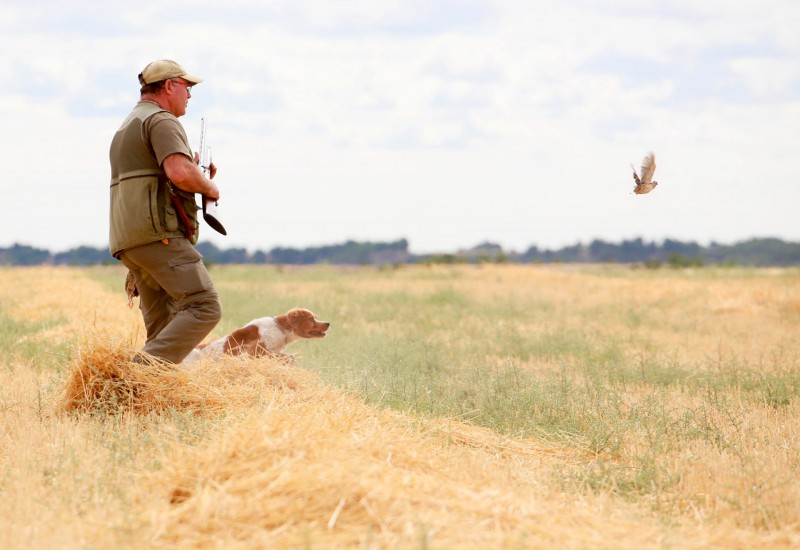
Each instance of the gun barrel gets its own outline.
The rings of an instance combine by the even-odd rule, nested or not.
[[[211,160],[210,155],[210,148],[207,144],[207,121],[206,117],[201,117],[201,134],[199,151],[200,159],[200,166],[205,176],[209,178]]]

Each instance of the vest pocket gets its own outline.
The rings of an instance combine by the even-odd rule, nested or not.
[[[110,236],[111,246],[120,248],[142,244],[159,239],[160,222],[154,203],[157,180],[142,178],[132,178],[123,180],[110,187],[111,203],[111,227]]]
[[[165,218],[165,230],[168,232],[175,232],[179,230],[179,222],[177,212],[171,204],[166,205],[164,210]]]
[[[184,203],[187,213],[192,219],[196,219],[199,207],[193,196],[191,199],[187,201],[184,201]]]

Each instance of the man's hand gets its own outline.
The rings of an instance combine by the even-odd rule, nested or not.
[[[174,153],[165,158],[162,165],[169,180],[182,190],[192,193],[200,193],[205,196],[216,201],[220,196],[219,191],[215,183],[211,179],[204,176],[198,165],[199,160],[199,156],[196,152],[193,160],[181,153]],[[210,169],[210,174],[212,179],[216,173],[216,166],[211,162]]]
[[[217,170],[216,166],[213,161],[209,163],[210,179],[213,179],[215,176]]]
[[[217,170],[216,166],[212,160],[208,167],[210,175],[210,179],[214,178]],[[194,161],[196,165],[200,166],[200,157],[199,152],[194,152]]]

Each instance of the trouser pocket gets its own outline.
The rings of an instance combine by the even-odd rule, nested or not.
[[[213,289],[213,283],[202,261],[202,255],[182,239],[176,239],[172,241],[182,241],[186,244],[170,258],[168,263],[171,273],[170,287],[174,290],[170,293],[178,299],[182,297]]]

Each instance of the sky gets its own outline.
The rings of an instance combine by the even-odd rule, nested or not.
[[[193,148],[199,148],[201,117],[205,117],[221,195],[218,212],[229,233],[224,237],[203,225],[200,238],[220,246],[267,251],[277,246],[301,248],[356,241],[408,240],[413,253],[451,252],[489,241],[511,251],[630,239],[732,243],[760,236],[800,241],[800,184],[793,179],[800,145],[800,6],[795,0],[732,1],[534,0],[244,0],[208,1],[4,0],[0,7],[0,156],[3,168],[0,248],[18,243],[59,251],[82,245],[108,245],[109,144],[117,128],[139,99],[137,75],[152,59],[171,58],[205,81],[194,88],[183,123]],[[647,195],[633,195],[631,163],[638,164],[648,151],[656,152],[658,189]]]

